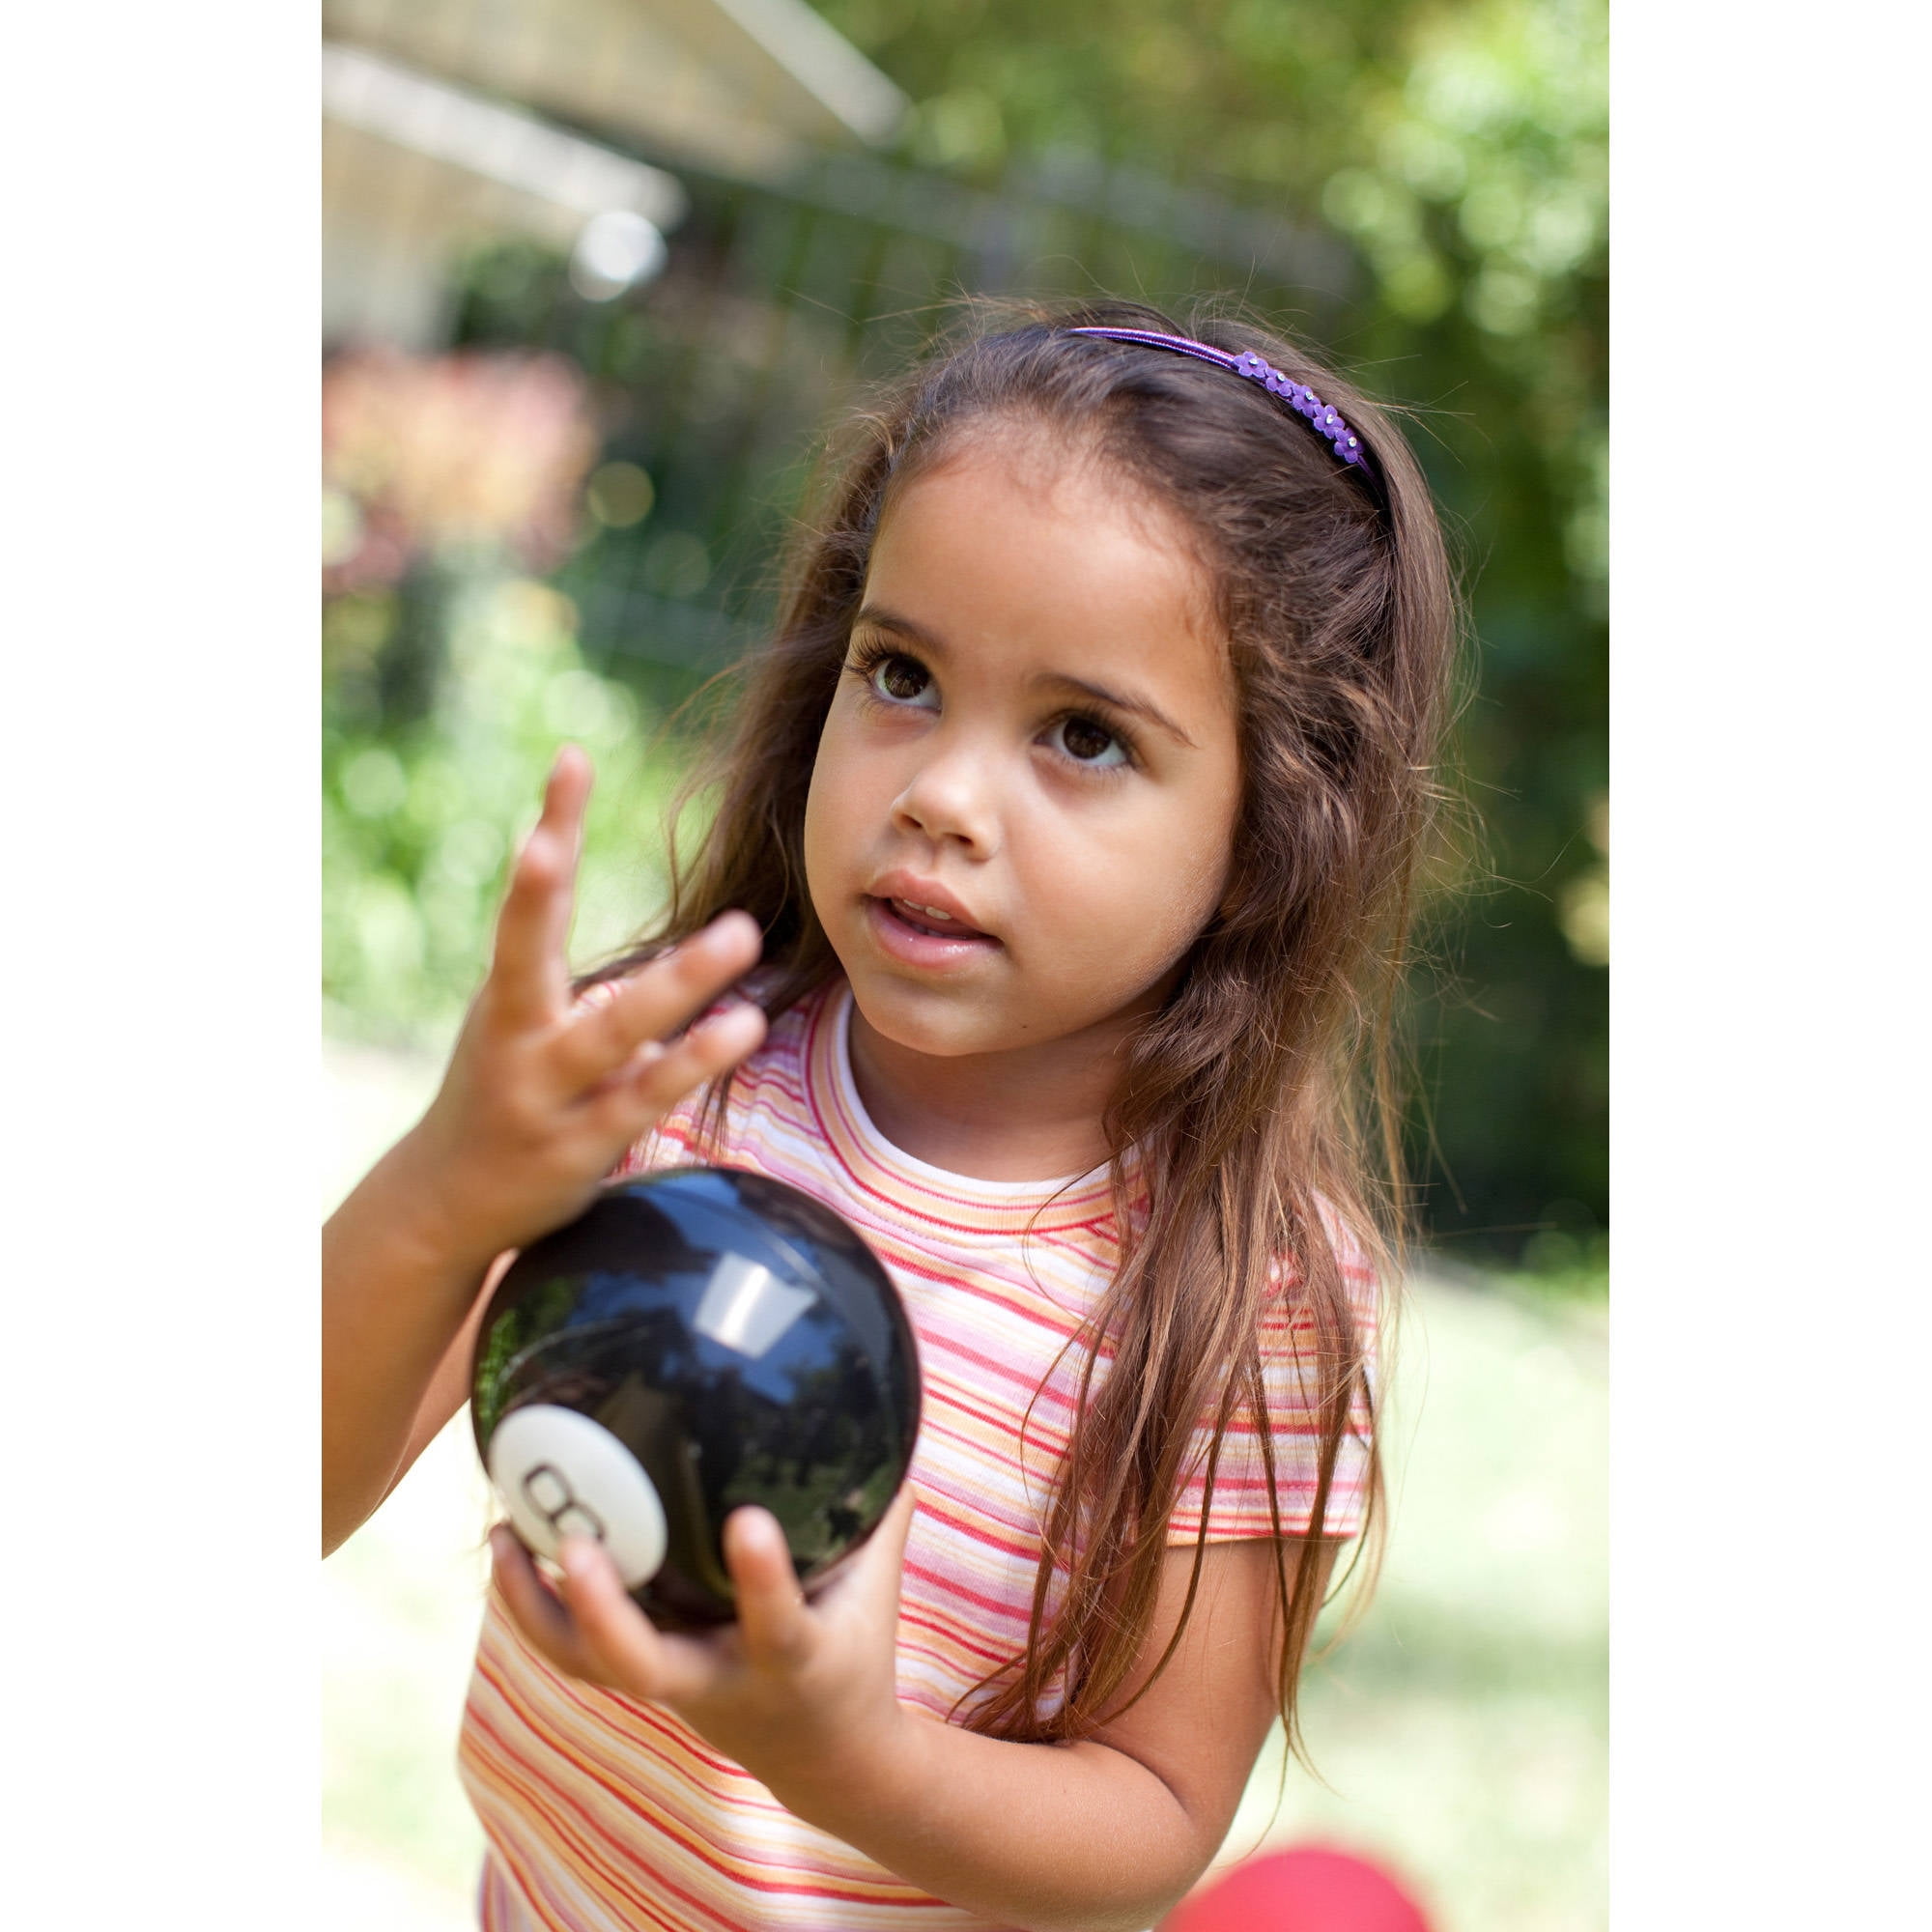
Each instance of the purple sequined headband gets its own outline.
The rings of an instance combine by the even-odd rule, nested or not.
[[[1097,327],[1069,328],[1068,333],[1140,344],[1164,349],[1216,364],[1260,384],[1308,420],[1310,425],[1330,441],[1336,455],[1342,462],[1367,469],[1366,450],[1337,412],[1307,387],[1292,380],[1252,352],[1231,353],[1193,339],[1137,328]]]

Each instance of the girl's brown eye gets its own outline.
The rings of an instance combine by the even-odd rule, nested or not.
[[[1118,741],[1113,733],[1090,719],[1075,717],[1065,720],[1060,727],[1061,743],[1068,754],[1083,762],[1094,762],[1102,760],[1110,749],[1118,747]]]
[[[916,662],[907,658],[895,656],[885,660],[874,673],[874,684],[885,696],[899,701],[910,701],[921,696],[928,682],[928,673]]]

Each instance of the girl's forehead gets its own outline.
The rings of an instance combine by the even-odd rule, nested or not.
[[[867,587],[913,579],[981,590],[994,599],[1009,591],[1057,603],[1096,591],[1156,600],[1169,615],[1183,613],[1188,627],[1220,638],[1217,586],[1195,532],[1174,506],[1092,448],[1076,446],[1041,428],[1014,427],[965,436],[922,467],[892,494],[881,520],[868,563]]]
[[[1163,545],[1185,542],[1190,533],[1176,507],[1100,448],[1094,438],[1074,436],[1052,424],[1008,419],[995,419],[958,427],[936,450],[917,457],[905,481],[893,492],[886,510],[935,479],[959,479],[1020,496],[1034,508],[1069,516],[1099,517],[1141,525],[1147,542]]]
[[[862,618],[896,625],[910,637],[1025,675],[1045,668],[1092,678],[1102,668],[1130,668],[1157,681],[1185,680],[1219,709],[1215,693],[1232,674],[1212,582],[1178,515],[1100,463],[1076,452],[1015,448],[1005,440],[960,447],[905,483],[882,521],[869,563]]]

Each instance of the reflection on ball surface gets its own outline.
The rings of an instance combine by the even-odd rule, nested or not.
[[[479,1451],[520,1537],[545,1556],[572,1530],[600,1538],[645,1613],[668,1630],[720,1623],[734,1613],[720,1538],[729,1511],[748,1502],[769,1509],[784,1528],[800,1580],[810,1589],[871,1533],[903,1480],[917,1435],[921,1389],[912,1331],[885,1268],[840,1216],[799,1190],[749,1171],[689,1167],[611,1182],[582,1217],[524,1250],[497,1287],[479,1334],[472,1379],[472,1419]]]

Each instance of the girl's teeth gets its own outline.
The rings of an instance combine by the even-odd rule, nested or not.
[[[938,923],[958,923],[956,917],[938,908],[920,904],[911,900],[895,899],[891,902],[898,908],[902,915],[916,923],[923,921]]]

